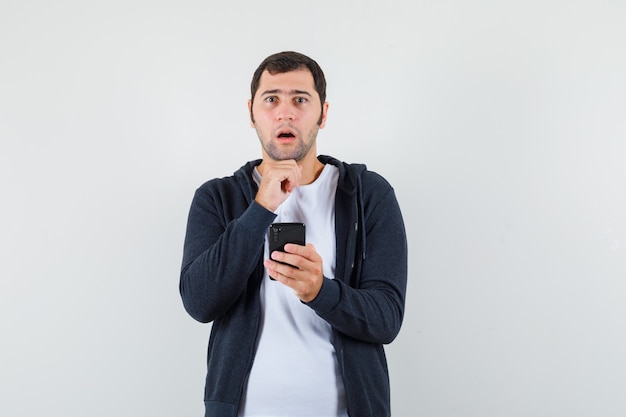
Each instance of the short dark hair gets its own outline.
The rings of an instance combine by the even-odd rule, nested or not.
[[[251,84],[251,101],[254,102],[254,97],[259,87],[260,80],[262,73],[266,70],[271,74],[284,73],[297,70],[304,68],[308,69],[311,73],[313,77],[315,88],[319,96],[322,107],[326,99],[326,82],[324,74],[317,62],[307,56],[297,52],[290,51],[286,51],[271,55],[262,62],[256,70],[253,76]]]

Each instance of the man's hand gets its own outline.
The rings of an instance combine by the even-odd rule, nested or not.
[[[309,243],[305,246],[294,244],[286,244],[284,248],[286,252],[275,251],[269,255],[271,259],[268,259],[263,263],[271,277],[294,290],[295,295],[304,302],[309,302],[316,298],[321,288],[324,279],[322,265],[322,258],[317,252],[313,245]],[[289,264],[290,265],[281,264],[281,262]]]
[[[259,204],[269,210],[274,212],[287,198],[292,191],[300,185],[302,167],[297,164],[295,160],[285,160],[281,161],[263,160],[262,179],[255,200]]]

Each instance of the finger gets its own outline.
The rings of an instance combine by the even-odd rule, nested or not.
[[[313,258],[318,254],[313,244],[309,243],[305,245],[296,244],[292,243],[287,243],[284,247],[285,252],[299,255],[305,257],[309,258]]]
[[[269,276],[270,276],[276,280],[288,285],[288,283],[296,278],[296,275],[299,271],[299,269],[292,267],[292,266],[270,260],[266,260],[264,264],[267,270]]]
[[[290,268],[295,269],[302,269],[301,266],[303,263],[304,258],[298,255],[288,253],[279,251],[273,251],[270,258],[280,265],[287,264]]]
[[[304,247],[306,246],[290,243],[285,243],[284,248],[285,252],[293,254],[302,254],[302,249],[306,248]]]
[[[290,171],[284,173],[284,176],[281,185],[286,192],[291,192],[300,185],[300,175],[299,171],[288,170]]]

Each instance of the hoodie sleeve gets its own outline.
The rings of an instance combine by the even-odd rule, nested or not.
[[[362,221],[358,224],[365,229],[355,232],[359,237],[361,251],[356,251],[352,275],[359,275],[349,280],[325,279],[319,294],[309,305],[336,330],[358,340],[380,344],[389,343],[398,335],[403,319],[408,269],[406,232],[401,212],[393,189],[383,178],[370,171],[363,180],[362,207]]]
[[[185,309],[192,317],[201,322],[209,322],[225,313],[235,302],[244,290],[250,277],[258,266],[262,255],[265,231],[276,215],[254,202],[248,204],[245,199],[228,191],[217,182],[209,182],[196,191],[190,209],[184,246],[180,283],[180,292]],[[228,215],[225,206],[232,210]]]

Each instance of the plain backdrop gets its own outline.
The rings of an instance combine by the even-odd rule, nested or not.
[[[252,72],[269,53],[294,49],[316,58],[328,78],[329,121],[318,137],[318,151],[351,162],[363,162],[392,182],[404,214],[410,247],[410,271],[405,322],[399,337],[388,347],[394,417],[569,417],[626,415],[626,31],[626,4],[623,0],[462,1],[290,1],[92,0],[0,0],[0,415],[4,417],[201,416],[208,326],[195,322],[185,313],[177,289],[187,214],[195,188],[210,178],[228,175],[260,153],[258,140],[248,121],[246,105]]]

